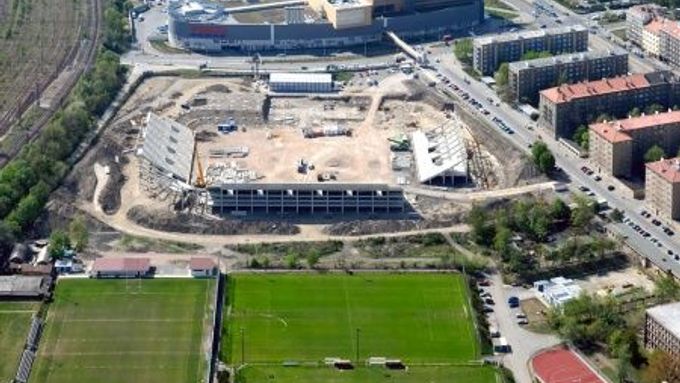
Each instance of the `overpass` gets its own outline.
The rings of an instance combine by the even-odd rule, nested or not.
[[[410,45],[397,36],[393,31],[387,31],[386,34],[403,52],[415,60],[416,63],[421,64],[427,64],[427,58],[426,54],[417,51]]]

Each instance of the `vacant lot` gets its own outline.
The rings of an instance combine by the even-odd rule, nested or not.
[[[0,350],[2,350],[2,357],[0,357],[0,382],[10,382],[14,377],[17,369],[18,363],[29,329],[32,315],[37,311],[39,303],[2,302],[0,305]]]
[[[210,293],[214,282],[210,280],[64,280],[57,285],[56,299],[48,313],[47,325],[30,382],[71,383],[143,382],[147,383],[198,382],[202,380],[206,364],[202,347]]]
[[[478,359],[479,347],[467,301],[464,281],[460,276],[449,274],[393,274],[359,273],[355,275],[333,274],[236,275],[230,278],[228,286],[231,306],[227,320],[229,345],[224,344],[228,359],[233,366],[243,361],[258,366],[246,368],[240,378],[249,381],[263,374],[284,381],[371,381],[387,372],[381,368],[371,369],[361,368],[342,374],[328,367],[298,367],[280,368],[282,361],[293,361],[315,366],[328,356],[351,359],[358,368],[372,355],[400,359],[408,365],[422,363],[459,364]],[[400,377],[398,381],[441,381],[437,377],[445,374],[439,370],[408,373],[401,371],[390,373]],[[359,338],[359,347],[357,351],[357,333]]]
[[[67,57],[71,49],[85,33],[79,29],[92,2],[88,0],[53,0],[49,1],[27,0],[8,0],[0,2],[0,67],[4,69],[0,73],[0,128],[3,128],[4,117],[25,99],[28,94],[38,88],[62,69],[63,60]]]

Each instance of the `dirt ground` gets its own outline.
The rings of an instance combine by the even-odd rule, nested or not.
[[[271,98],[262,91],[261,83],[239,78],[188,79],[171,77],[156,77],[146,80],[128,100],[94,146],[76,166],[62,187],[55,194],[57,200],[50,212],[59,218],[73,210],[63,208],[70,205],[121,232],[195,243],[226,242],[220,235],[233,235],[233,241],[270,240],[274,237],[288,236],[303,240],[322,239],[332,236],[358,236],[382,232],[391,233],[429,230],[457,226],[471,203],[437,198],[421,191],[411,196],[417,209],[423,209],[423,219],[350,221],[327,224],[312,223],[285,224],[262,220],[258,223],[226,219],[219,225],[204,211],[176,212],[177,195],[159,193],[146,188],[140,177],[139,158],[134,154],[142,139],[141,126],[148,111],[176,120],[195,130],[199,156],[206,166],[217,166],[250,169],[263,182],[316,182],[314,175],[297,173],[297,162],[301,159],[313,164],[317,173],[333,174],[338,182],[360,182],[411,183],[412,169],[394,170],[389,138],[421,129],[428,129],[451,123],[453,104],[421,83],[401,73],[391,73],[381,77],[379,86],[355,86],[342,94],[321,97]],[[329,124],[351,129],[352,136],[304,138],[300,128],[321,129]],[[216,125],[232,117],[239,128],[230,134],[217,133]],[[225,150],[236,147],[248,147],[246,157],[215,155],[214,150]],[[474,141],[473,127],[460,124],[464,141]],[[506,158],[495,158],[482,142],[481,153],[502,167]],[[477,186],[455,190],[460,194],[478,191]],[[493,143],[498,151],[506,157],[507,147]]]
[[[652,292],[655,287],[653,281],[636,267],[629,267],[622,270],[610,271],[602,275],[592,275],[585,279],[581,279],[575,280],[583,290],[601,294],[610,293],[616,295],[627,291],[636,287],[641,288],[648,292]]]

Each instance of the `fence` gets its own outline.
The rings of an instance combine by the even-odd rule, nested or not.
[[[225,275],[220,272],[217,277],[216,291],[214,295],[215,299],[214,304],[214,311],[212,321],[212,331],[211,348],[208,357],[208,367],[206,373],[207,375],[204,381],[208,383],[213,383],[216,371],[217,364],[217,360],[219,353],[219,347],[221,331],[224,296]]]
[[[34,315],[29,331],[23,353],[22,353],[14,380],[14,383],[25,383],[28,381],[38,346],[43,326],[43,321],[38,317]]]

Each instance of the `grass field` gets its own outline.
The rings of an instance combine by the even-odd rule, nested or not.
[[[101,383],[126,382],[165,383],[182,382],[193,383],[202,381],[206,365],[202,345],[213,280],[159,279],[155,280],[61,280],[57,286],[54,303],[49,308],[46,327],[31,377],[31,383]]]
[[[39,309],[39,303],[5,302],[0,302],[0,351],[0,378],[0,382],[10,382],[14,377],[17,370],[18,363],[29,329],[32,315]]]
[[[470,310],[467,304],[464,282],[460,276],[441,274],[360,274],[355,275],[335,274],[238,275],[231,278],[228,285],[231,310],[227,321],[231,346],[228,360],[233,364],[241,362],[241,329],[243,329],[246,362],[278,363],[289,360],[302,361],[319,361],[326,357],[340,357],[356,360],[356,335],[359,328],[359,360],[373,356],[382,356],[401,359],[408,363],[449,363],[470,361],[478,358],[478,346]]]
[[[240,382],[277,383],[310,382],[337,383],[381,382],[392,383],[449,383],[453,382],[468,383],[496,383],[496,371],[490,366],[483,367],[447,366],[410,367],[406,370],[400,371],[393,371],[375,367],[362,367],[352,370],[339,372],[332,368],[327,367],[317,368],[312,367],[248,366],[240,371]]]

